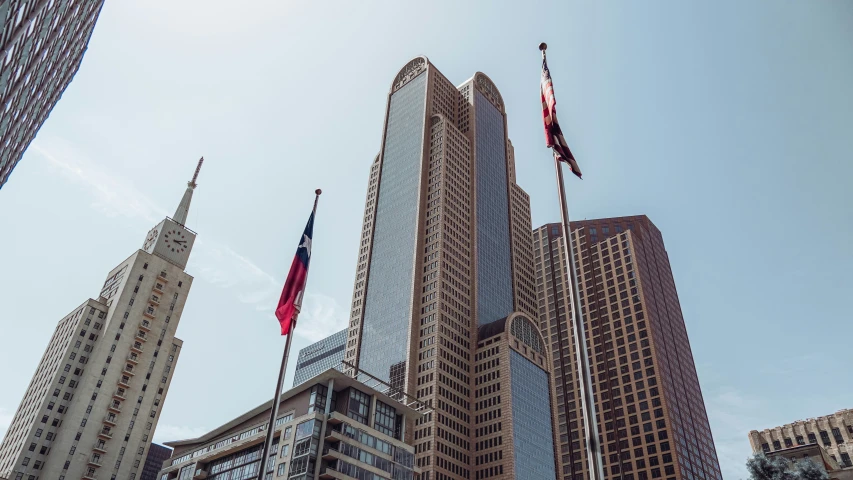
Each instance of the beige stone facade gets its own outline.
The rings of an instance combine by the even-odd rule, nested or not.
[[[414,465],[414,448],[403,440],[406,436],[405,429],[429,410],[425,406],[411,398],[392,393],[388,385],[371,379],[366,384],[336,370],[328,370],[281,395],[272,448],[266,462],[266,478],[313,479],[390,478],[402,480],[413,480],[420,471]],[[256,479],[259,473],[264,440],[271,413],[272,400],[198,438],[166,442],[174,450],[170,459],[165,462],[158,476],[160,480],[209,479]]]
[[[60,321],[0,447],[0,474],[15,480],[56,479],[110,479],[133,480],[139,476],[175,370],[183,342],[174,336],[193,280],[184,270],[196,234],[168,217],[149,232],[143,246],[109,273],[97,298],[88,300]],[[194,183],[186,192],[182,206],[188,207]]]
[[[475,406],[479,400],[473,371],[480,327],[520,311],[532,318],[536,315],[529,197],[515,182],[514,150],[507,136],[505,105],[496,85],[481,72],[456,87],[426,57],[417,57],[405,65],[395,78],[390,89],[381,149],[370,170],[345,359],[434,407],[435,411],[417,422],[411,430],[418,465],[424,472],[424,480],[487,478],[513,478],[514,470],[492,475],[476,464],[483,441],[477,434]],[[541,404],[550,406],[547,389]],[[543,366],[548,384],[550,365]],[[505,442],[501,448],[508,452],[514,448]]]
[[[660,232],[645,215],[571,222],[589,357],[594,388],[605,476],[624,480],[722,478],[668,258]],[[557,432],[561,479],[582,480],[588,476],[581,407],[570,314],[568,270],[560,224],[547,224],[534,230],[534,264],[536,272],[540,328],[550,348],[554,367],[555,427]]]
[[[853,409],[844,409],[830,415],[802,420],[760,431],[753,430],[749,434],[750,445],[755,453],[762,452],[769,455],[780,455],[790,458],[787,452],[792,448],[811,445],[819,445],[839,469],[853,469]]]

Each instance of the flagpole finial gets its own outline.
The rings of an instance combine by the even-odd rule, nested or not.
[[[322,192],[322,190],[320,189],[316,189],[315,192],[315,194],[319,196]]]
[[[547,48],[547,44],[544,42],[543,42],[539,44],[539,50],[544,52]]]

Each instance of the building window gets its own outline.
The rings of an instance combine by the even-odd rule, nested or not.
[[[808,433],[808,436],[809,444],[816,444],[817,442],[816,437],[814,433]]]
[[[350,391],[347,416],[366,425],[368,422],[370,397],[362,392],[351,388]]]
[[[762,446],[762,451],[765,453],[769,453],[770,451],[770,449],[769,444],[765,443],[763,443]]]
[[[399,436],[395,434],[395,428],[397,423],[396,418],[396,410],[392,407],[382,402],[377,400],[376,405],[376,409],[374,417],[374,428],[378,431],[394,438],[399,438]]]
[[[783,447],[781,447],[781,443],[778,440],[774,440],[773,442],[773,446],[774,450],[779,450]]]
[[[286,444],[282,446],[282,447],[280,456],[283,458],[287,456],[289,454],[290,444]]]
[[[791,438],[786,438],[784,439],[785,445],[785,447],[788,448],[793,447],[793,442]]]
[[[820,431],[820,434],[822,442],[825,446],[831,446],[831,442],[827,431]]]
[[[277,474],[277,476],[284,476],[286,472],[287,463],[282,463],[278,465]]]
[[[325,412],[326,404],[326,398],[328,390],[325,385],[318,384],[312,387],[309,402],[308,413],[312,413],[316,411]]]
[[[805,445],[805,443],[804,439],[801,435],[797,435],[796,438],[797,445]]]
[[[853,466],[853,462],[851,462],[851,458],[849,454],[850,453],[843,452],[840,454],[842,462],[842,466],[849,467]]]

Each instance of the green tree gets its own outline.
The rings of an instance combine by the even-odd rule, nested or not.
[[[747,460],[746,465],[750,475],[750,480],[798,480],[798,476],[791,470],[791,466],[787,459],[783,457],[778,457],[771,459],[767,457],[762,453],[758,453]]]
[[[810,458],[806,458],[796,464],[795,472],[798,480],[829,480],[829,475],[823,467],[813,462]]]

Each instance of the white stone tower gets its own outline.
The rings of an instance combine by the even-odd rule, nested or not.
[[[184,271],[197,234],[184,226],[202,158],[173,218],[166,218],[149,231],[142,247],[109,272],[97,299],[89,299],[60,320],[0,447],[0,476],[16,480],[54,479],[110,479],[133,480],[139,476],[169,387],[182,344],[175,334],[193,278]]]

